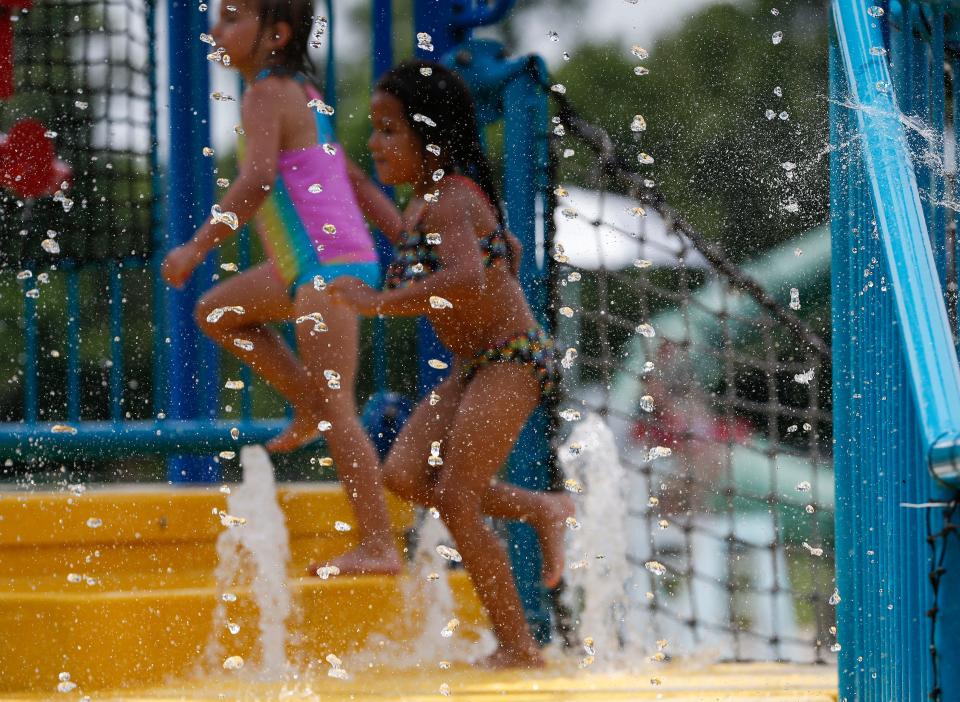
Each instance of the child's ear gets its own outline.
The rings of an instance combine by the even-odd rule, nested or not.
[[[271,28],[269,34],[269,38],[271,42],[271,48],[275,51],[281,49],[290,41],[292,34],[292,26],[287,22],[281,21],[274,24]]]

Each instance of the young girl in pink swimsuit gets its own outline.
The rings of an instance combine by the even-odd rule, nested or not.
[[[317,438],[321,421],[331,423],[325,435],[331,456],[357,518],[361,539],[358,549],[333,562],[344,572],[395,573],[401,565],[390,530],[375,448],[358,421],[354,393],[358,359],[358,317],[349,307],[334,302],[324,288],[340,276],[350,275],[376,286],[380,279],[374,245],[360,209],[389,234],[397,235],[402,222],[392,203],[345,156],[334,135],[329,108],[304,74],[313,19],[310,0],[236,0],[221,4],[219,20],[211,35],[247,84],[242,99],[242,122],[247,137],[239,174],[219,203],[221,213],[198,229],[192,240],[169,252],[162,271],[167,282],[180,288],[211,250],[254,217],[269,260],[220,283],[204,295],[196,309],[196,322],[214,341],[252,367],[294,406],[294,420],[285,432],[267,444],[269,451],[289,451]],[[297,356],[269,323],[297,319]],[[222,309],[242,307],[242,315]]]
[[[484,515],[528,522],[538,531],[544,556],[543,579],[548,589],[557,585],[563,572],[563,523],[573,512],[572,500],[564,494],[530,491],[494,480],[531,413],[557,383],[552,341],[537,324],[514,272],[519,245],[505,229],[489,165],[481,146],[473,101],[462,79],[437,64],[411,61],[390,70],[378,84],[371,101],[373,132],[368,145],[382,183],[412,185],[415,195],[404,218],[412,227],[395,241],[399,256],[388,272],[386,288],[382,293],[355,278],[343,277],[331,284],[330,292],[366,315],[427,316],[454,358],[450,374],[416,409],[394,444],[383,469],[388,487],[404,498],[440,509],[491,622],[500,647],[487,662],[488,666],[541,666],[542,657],[527,625],[503,544],[485,521]]]

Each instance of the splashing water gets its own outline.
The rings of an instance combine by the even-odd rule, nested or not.
[[[442,522],[426,512],[417,533],[418,542],[412,562],[401,577],[400,592],[402,606],[406,612],[417,612],[415,630],[409,640],[401,644],[389,642],[381,646],[383,636],[371,636],[359,653],[351,657],[350,664],[355,667],[362,668],[372,664],[401,669],[412,668],[426,664],[433,665],[437,661],[472,663],[492,653],[495,646],[495,639],[490,631],[460,624],[455,637],[442,634],[455,616],[456,601],[449,579],[449,563],[438,551],[437,547],[454,543]]]
[[[230,593],[239,582],[249,582],[250,590],[259,613],[259,641],[262,652],[258,674],[267,678],[278,678],[286,668],[287,621],[292,609],[292,598],[286,580],[287,565],[290,557],[288,534],[283,514],[277,500],[277,493],[272,464],[266,451],[260,446],[246,446],[240,450],[240,459],[243,470],[243,483],[231,491],[227,499],[227,512],[245,517],[248,521],[240,527],[223,530],[217,541],[218,564],[215,573],[218,593]],[[213,636],[217,638],[224,629],[229,618],[223,598],[219,598],[214,615]],[[207,646],[207,660],[219,665],[223,662],[224,650],[216,638]]]
[[[621,668],[637,657],[630,651],[633,632],[626,624],[631,608],[629,589],[631,567],[626,556],[629,552],[627,514],[627,473],[619,460],[614,434],[598,415],[589,413],[576,425],[558,455],[566,475],[584,485],[584,492],[577,498],[577,517],[582,527],[571,531],[567,547],[567,563],[587,562],[587,567],[569,569],[565,575],[568,585],[569,606],[578,613],[580,637],[591,637],[596,655],[593,667],[599,669]]]

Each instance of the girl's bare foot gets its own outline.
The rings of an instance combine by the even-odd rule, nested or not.
[[[318,426],[318,416],[314,413],[296,408],[292,421],[282,433],[266,443],[265,448],[269,453],[287,453],[295,450],[310,443],[318,437],[320,433]]]
[[[387,547],[360,546],[330,561],[326,565],[336,567],[340,575],[396,575],[402,570],[402,562],[395,547],[391,546]],[[320,564],[313,563],[308,568],[309,574],[316,575]]]
[[[575,512],[575,507],[572,499],[566,493],[548,493],[548,506],[533,525],[537,532],[540,542],[543,560],[542,577],[545,586],[549,591],[558,586],[562,578],[565,558],[564,541],[566,519],[573,516]]]
[[[531,669],[544,667],[545,663],[539,649],[527,650],[514,650],[499,646],[495,652],[478,662],[479,667],[491,670],[496,670],[514,668],[520,668]]]

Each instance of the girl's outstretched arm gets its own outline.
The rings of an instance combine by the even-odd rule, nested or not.
[[[439,203],[431,206],[420,227],[441,234],[441,243],[434,246],[440,262],[440,269],[423,280],[413,282],[404,288],[377,293],[371,289],[363,290],[358,281],[354,283],[335,281],[331,286],[331,291],[364,315],[419,316],[430,311],[432,297],[442,298],[456,305],[459,300],[484,284],[485,278],[480,249],[474,228],[465,213],[476,206],[476,195],[470,190],[452,187],[441,197]]]
[[[212,217],[199,227],[191,240],[172,250],[165,259],[162,270],[165,279],[178,288],[188,280],[193,271],[219,243],[233,236],[238,228],[251,220],[267,196],[276,178],[277,160],[280,144],[280,95],[272,81],[268,79],[254,84],[245,91],[242,106],[242,120],[246,134],[245,150],[238,175],[218,204],[223,213],[232,213],[236,219],[229,224],[214,221]]]
[[[348,158],[346,162],[349,177],[361,210],[366,218],[385,234],[390,241],[395,244],[400,241],[400,236],[403,230],[403,222],[401,214],[393,202],[381,189],[358,165]]]

